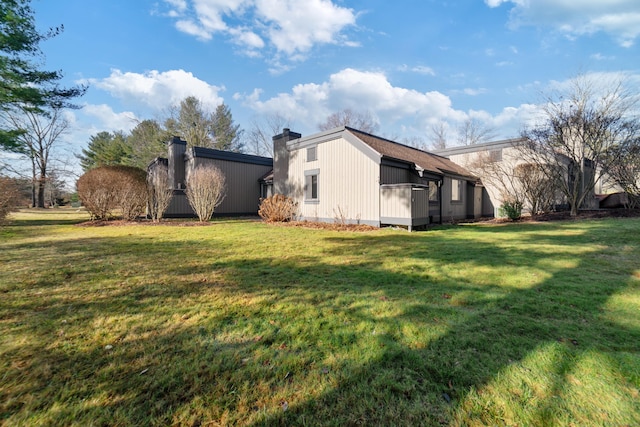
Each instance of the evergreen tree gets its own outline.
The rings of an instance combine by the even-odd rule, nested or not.
[[[235,151],[239,152],[243,150],[243,145],[241,141],[242,131],[239,124],[235,124],[230,110],[228,106],[224,104],[219,104],[211,117],[211,127],[213,135],[213,141],[212,148],[229,151]]]
[[[81,166],[85,172],[98,166],[115,165],[125,165],[131,163],[131,148],[128,144],[126,135],[122,131],[110,132],[103,131],[91,137],[87,148],[82,150],[82,154],[78,156]]]
[[[145,169],[154,158],[159,157],[167,157],[165,141],[168,141],[171,137],[166,130],[162,128],[158,122],[154,120],[143,120],[133,129],[126,139],[126,143],[130,150],[130,154],[129,165]]]
[[[47,107],[57,109],[75,107],[71,102],[73,98],[83,95],[86,87],[61,88],[57,83],[63,77],[59,71],[44,71],[39,69],[41,53],[39,49],[40,42],[57,35],[62,31],[62,27],[53,28],[45,33],[38,32],[35,27],[35,22],[29,0],[0,0],[0,114],[21,109],[36,113],[43,113]],[[0,127],[0,148],[21,152],[22,146],[18,137],[25,133],[25,129],[15,129],[8,124]]]

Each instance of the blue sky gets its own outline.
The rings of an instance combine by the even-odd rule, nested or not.
[[[42,44],[46,68],[63,70],[65,84],[88,83],[90,89],[80,101],[84,108],[66,114],[72,125],[67,137],[71,151],[80,152],[91,135],[103,130],[129,130],[140,120],[165,116],[170,107],[189,95],[197,96],[210,110],[223,101],[229,106],[236,122],[248,131],[253,121],[277,112],[290,120],[292,129],[308,136],[330,113],[347,108],[370,113],[379,124],[378,134],[396,139],[420,138],[429,143],[432,125],[445,122],[451,143],[455,144],[457,125],[470,118],[495,128],[498,138],[514,137],[535,109],[540,94],[580,73],[606,78],[624,72],[637,89],[640,78],[640,3],[636,0],[485,0],[443,1],[417,0],[110,0],[33,0],[37,24],[42,28],[64,24],[64,33]]]

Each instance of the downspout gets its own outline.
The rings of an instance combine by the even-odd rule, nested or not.
[[[442,216],[443,212],[442,207],[443,203],[442,196],[442,186],[443,180],[439,180],[438,183],[438,189],[439,209],[439,224],[442,224]]]

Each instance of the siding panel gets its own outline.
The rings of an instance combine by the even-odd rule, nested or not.
[[[380,168],[378,164],[343,138],[339,138],[317,144],[317,160],[310,162],[306,161],[306,148],[293,148],[290,155],[288,189],[288,194],[298,201],[300,214],[304,219],[332,222],[336,216],[340,216],[340,210],[348,222],[355,222],[379,224],[379,190]],[[319,196],[317,202],[305,202],[304,195],[304,181],[305,171],[315,170],[319,170],[319,178],[318,182]]]
[[[219,168],[225,176],[227,188],[226,197],[217,209],[214,214],[257,214],[261,192],[259,179],[272,169],[270,166],[249,164],[245,163],[214,159],[202,158],[194,158],[193,166],[188,168],[188,174],[192,172],[192,168],[201,165],[212,164]]]

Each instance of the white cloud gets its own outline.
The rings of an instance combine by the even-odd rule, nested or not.
[[[206,82],[195,77],[192,73],[181,70],[171,70],[164,72],[153,70],[143,74],[131,72],[123,72],[114,68],[109,77],[102,79],[92,79],[88,81],[94,86],[108,92],[114,97],[123,100],[126,104],[142,106],[157,112],[177,104],[187,96],[195,96],[206,106],[212,109],[223,102],[223,98],[218,95],[224,88],[211,85]]]
[[[294,0],[256,0],[256,14],[261,21],[268,25],[267,33],[270,40],[278,50],[289,55],[308,51],[316,44],[324,44],[339,43],[342,39],[340,33],[345,27],[355,24],[356,17],[353,10],[337,6],[328,0],[306,0],[302,2]]]
[[[597,53],[590,55],[590,58],[598,61],[611,60],[615,59],[615,57],[613,56],[607,56],[600,53]]]
[[[466,113],[453,109],[449,97],[437,91],[423,92],[392,85],[384,73],[372,71],[362,71],[348,68],[331,75],[326,82],[299,84],[293,87],[290,92],[282,93],[265,100],[261,99],[263,91],[257,88],[249,95],[233,95],[257,113],[266,114],[277,112],[285,116],[294,118],[295,123],[309,131],[316,131],[318,123],[322,122],[329,114],[347,108],[359,111],[368,110],[379,122],[384,124],[383,131],[389,131],[398,126],[404,126],[416,129],[428,129],[431,123],[441,120],[461,121],[466,117]]]
[[[457,93],[464,94],[470,96],[476,96],[484,94],[488,92],[489,91],[485,88],[466,88],[462,90],[457,90],[453,91],[453,93]]]
[[[405,64],[404,64],[399,67],[398,66],[399,71],[406,72],[412,72],[425,75],[435,76],[436,74],[433,68],[426,66],[420,65],[412,67],[410,67]]]
[[[95,105],[91,104],[83,106],[82,113],[93,118],[92,123],[93,123],[92,128],[96,129],[112,131],[115,130],[130,131],[136,126],[138,119],[133,112],[123,112],[117,113],[109,106],[105,104]]]
[[[546,26],[552,27],[572,38],[602,32],[612,35],[621,46],[628,47],[632,46],[640,33],[640,3],[636,0],[538,0],[534,1],[520,0],[484,0],[488,6],[493,8],[509,2],[514,5],[510,13],[510,25],[515,28],[521,25]]]
[[[257,49],[269,48],[287,56],[291,60],[299,60],[315,46],[325,44],[338,44],[357,47],[358,43],[348,39],[343,33],[346,28],[356,24],[356,13],[351,9],[339,6],[328,0],[189,0],[164,0],[170,9],[168,16],[176,18],[176,28],[180,31],[196,37],[201,40],[209,40],[216,34],[221,34],[229,38],[234,43],[247,49],[244,53],[255,56]]]

